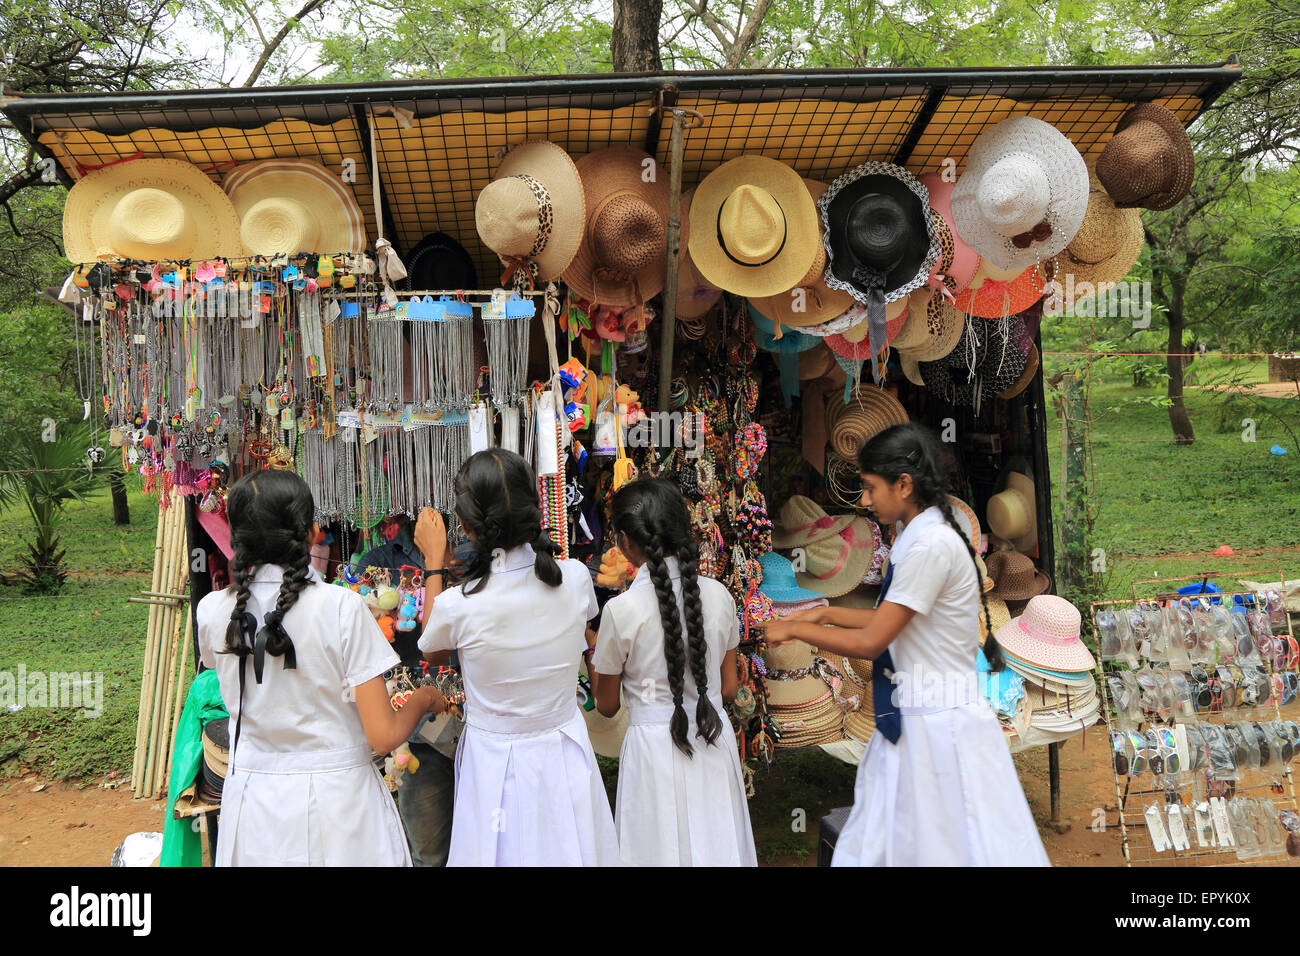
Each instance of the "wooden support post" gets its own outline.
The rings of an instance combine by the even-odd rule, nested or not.
[[[666,281],[663,297],[663,314],[661,318],[660,370],[658,411],[671,412],[670,397],[673,368],[676,316],[675,309],[678,279],[681,231],[680,202],[682,174],[681,168],[684,136],[684,113],[674,108],[671,119],[670,146],[670,190],[668,214]],[[664,441],[663,435],[668,429],[660,429],[660,442]]]

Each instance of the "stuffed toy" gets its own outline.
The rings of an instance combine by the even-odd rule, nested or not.
[[[614,590],[621,590],[630,582],[636,572],[635,567],[631,564],[617,547],[612,547],[604,553],[595,583],[599,586]]]
[[[586,428],[590,422],[591,414],[591,403],[588,394],[588,387],[592,376],[589,370],[576,358],[571,358],[558,369],[565,403],[564,410],[571,431],[575,432]]]
[[[615,401],[618,406],[620,414],[626,426],[632,426],[644,418],[644,414],[640,401],[638,393],[626,385],[619,385],[615,392]]]

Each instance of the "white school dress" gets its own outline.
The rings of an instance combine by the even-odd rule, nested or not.
[[[853,810],[837,841],[832,866],[1045,866],[1049,863],[996,716],[978,689],[975,660],[978,644],[980,600],[975,571],[964,541],[948,526],[938,508],[931,507],[911,520],[891,548],[892,581],[885,599],[917,611],[891,645],[902,730],[898,743],[891,743],[879,732],[873,735],[858,769]]]
[[[699,580],[707,655],[708,695],[721,720],[721,734],[712,746],[698,735],[694,716],[699,694],[690,667],[690,645],[683,631],[687,649],[683,703],[690,722],[688,733],[695,755],[689,758],[674,745],[668,727],[673,712],[658,599],[647,567],[641,566],[627,591],[606,603],[592,664],[597,674],[622,674],[622,687],[630,722],[621,750],[615,817],[623,864],[631,866],[757,866],[757,862],[741,766],[730,722],[721,696],[720,671],[725,654],[740,643],[735,602],[722,583],[700,576]],[[682,593],[678,560],[666,559],[680,613]]]
[[[223,790],[215,866],[411,866],[411,857],[395,802],[374,764],[354,698],[355,687],[401,663],[357,593],[322,581],[315,569],[309,570],[310,581],[284,618],[284,627],[294,644],[297,667],[286,671],[283,657],[266,656],[262,684],[256,683],[252,656],[247,657],[242,722],[237,745],[235,731],[240,706],[239,657],[222,651],[235,597],[231,590],[210,593],[200,601],[196,615],[203,663],[217,670],[222,697],[230,716],[232,751]],[[265,564],[255,571],[247,607],[261,626],[264,613],[275,607],[283,569]]]
[[[580,561],[561,560],[562,585],[552,588],[535,577],[535,550],[526,545],[505,552],[480,592],[466,596],[461,585],[446,590],[436,597],[418,646],[425,652],[457,650],[465,688],[465,725],[456,753],[455,805],[448,866],[618,866],[618,844],[608,800],[576,695],[580,658],[586,647],[585,626],[599,612],[590,573]]]

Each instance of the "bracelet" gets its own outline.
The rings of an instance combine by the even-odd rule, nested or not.
[[[431,569],[424,572],[425,576],[432,575],[436,575],[445,576],[450,573],[450,569],[442,568],[444,569]]]

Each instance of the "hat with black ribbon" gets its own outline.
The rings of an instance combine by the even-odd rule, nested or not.
[[[825,280],[829,288],[845,291],[867,306],[867,333],[873,345],[886,342],[886,303],[903,297],[925,284],[940,256],[940,249],[931,219],[928,191],[915,177],[900,166],[872,161],[861,165],[837,178],[817,202],[825,226],[824,239],[829,260]],[[874,349],[871,358],[874,377],[879,381],[884,374]]]

